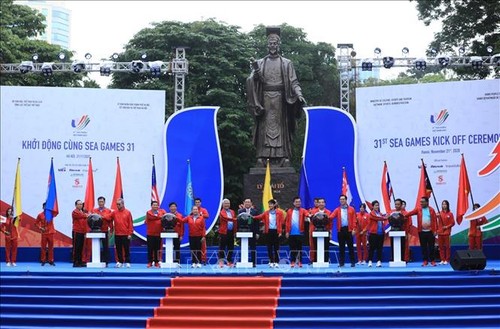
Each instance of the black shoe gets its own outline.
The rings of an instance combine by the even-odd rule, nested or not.
[[[55,263],[54,262],[50,262],[49,263],[51,266],[55,266]]]
[[[80,267],[79,264],[75,263],[73,263],[73,267]]]
[[[340,262],[339,267],[344,267],[344,265],[345,264],[341,263]]]
[[[41,266],[44,266],[45,264],[45,262],[41,262]]]

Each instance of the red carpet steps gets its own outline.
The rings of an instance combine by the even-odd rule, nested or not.
[[[160,306],[155,309],[153,318],[148,319],[146,328],[229,328],[233,329],[246,328],[251,328],[255,329],[264,328],[268,329],[273,327],[273,321],[275,317],[281,283],[281,277],[184,277],[172,279],[171,287],[167,288],[166,295],[161,301]]]

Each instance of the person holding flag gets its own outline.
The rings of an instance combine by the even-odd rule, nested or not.
[[[40,258],[41,266],[44,266],[48,262],[51,266],[55,266],[54,259],[54,237],[55,233],[54,222],[53,220],[47,220],[45,215],[46,203],[43,203],[42,207],[44,210],[37,215],[35,222],[36,227],[40,230],[41,234],[41,254]]]
[[[440,265],[446,265],[449,263],[450,259],[451,248],[450,243],[451,229],[455,224],[454,216],[450,209],[448,200],[443,200],[442,202],[441,211],[437,213],[438,224],[437,227],[438,241],[440,257]]]
[[[6,262],[7,266],[17,266],[16,261],[17,261],[18,239],[19,235],[17,230],[16,219],[19,220],[17,217],[14,217],[14,212],[12,207],[9,207],[6,211],[6,218],[5,222],[1,224],[0,228],[1,232],[5,234],[5,239],[6,243],[5,247],[6,257]]]
[[[161,218],[166,214],[165,210],[159,208],[158,201],[151,201],[151,210],[147,211],[145,220],[147,228],[147,253],[148,261],[147,268],[151,268],[153,264],[158,268],[160,267],[160,262],[159,257],[161,246],[161,239],[160,235],[162,230]]]
[[[468,237],[469,237],[469,249],[472,250],[482,250],[483,247],[482,242],[482,235],[481,226],[487,224],[488,220],[484,216],[477,219],[470,220],[470,225]],[[473,206],[473,210],[476,210],[480,208],[480,204],[476,203]]]
[[[353,237],[356,233],[356,212],[354,207],[348,205],[348,199],[347,195],[343,194],[339,197],[340,206],[335,209],[329,217],[332,222],[334,218],[337,218],[337,230],[339,246],[339,267],[343,267],[345,262],[345,245],[347,244],[348,247],[349,257],[351,263],[351,267],[355,267],[355,260],[353,242]]]

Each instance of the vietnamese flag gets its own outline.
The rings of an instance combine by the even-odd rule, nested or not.
[[[463,154],[462,153],[461,165],[460,163],[459,182],[458,188],[457,207],[456,213],[457,217],[457,224],[461,224],[464,215],[469,208],[469,204],[468,197],[471,190],[470,183]]]
[[[89,159],[88,172],[86,189],[84,203],[84,208],[91,213],[94,208],[95,195],[94,190],[94,186],[93,171],[92,167],[91,156]]]
[[[112,202],[111,203],[111,209],[116,210],[117,210],[116,201],[117,199],[122,198],[123,198],[123,193],[122,182],[120,166],[119,157],[117,157],[117,168],[116,175],[115,184]]]

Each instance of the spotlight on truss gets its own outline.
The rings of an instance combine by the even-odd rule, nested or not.
[[[29,72],[33,70],[34,69],[34,65],[32,61],[22,61],[19,67],[19,71],[24,74]]]
[[[52,62],[44,62],[41,67],[42,74],[46,77],[48,77],[52,75],[53,73],[53,67],[54,63]]]
[[[85,64],[83,61],[79,60],[74,60],[72,64],[71,63],[72,70],[76,73],[80,73],[86,69]]]
[[[409,52],[409,48],[408,47],[404,47],[403,49],[402,47],[402,53],[405,57]]]
[[[89,53],[86,53],[85,55],[85,59],[90,60],[92,57],[93,56]]]
[[[119,57],[118,53],[113,53],[112,56],[113,60],[114,60],[118,59],[118,55]]]
[[[153,77],[160,77],[161,75],[161,68],[163,64],[163,62],[161,61],[156,61],[152,62],[149,62],[150,72]]]
[[[133,60],[130,64],[130,70],[131,68],[132,72],[137,73],[141,72],[144,68],[144,63],[140,60]]]
[[[483,65],[483,61],[482,57],[478,56],[471,56],[470,59],[470,63],[472,67],[472,68],[476,69],[480,69]]]
[[[58,57],[62,62],[65,58],[65,53],[64,52],[60,52],[58,55]]]
[[[426,60],[423,58],[419,58],[415,60],[415,68],[418,70],[422,71],[426,69]]]
[[[486,49],[489,54],[491,54],[493,52],[494,48],[491,46],[487,46]]]
[[[379,55],[381,53],[381,49],[378,47],[374,49],[374,53],[377,55]]]
[[[373,65],[372,61],[368,59],[366,59],[362,61],[362,66],[361,64],[362,70],[363,71],[372,71]]]
[[[389,69],[393,66],[395,62],[393,57],[387,56],[385,57],[383,57],[383,64],[384,68]]]
[[[103,62],[100,68],[100,75],[103,76],[108,76],[112,73],[111,72],[113,66],[113,62],[111,61],[106,61],[104,62]]]
[[[32,55],[33,62],[34,60],[36,62],[39,58],[38,53],[37,55],[36,53]]]

